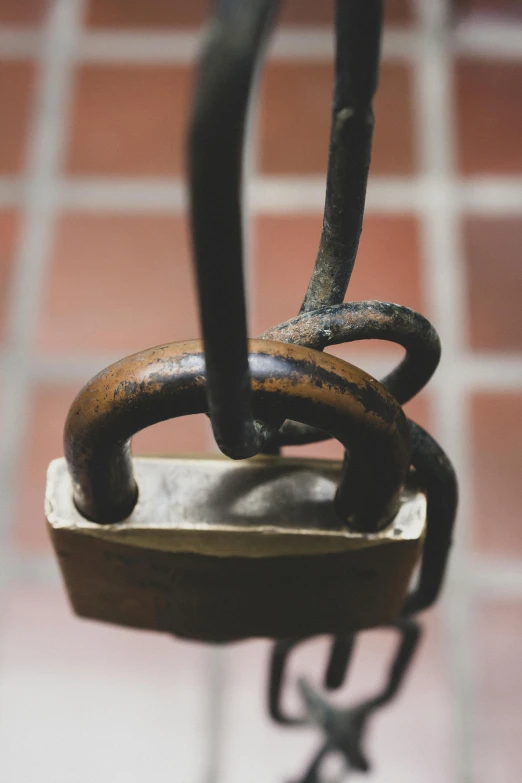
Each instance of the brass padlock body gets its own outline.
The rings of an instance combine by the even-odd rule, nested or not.
[[[133,458],[140,499],[130,517],[121,523],[100,525],[86,520],[74,506],[72,482],[64,458],[53,461],[49,467],[46,500],[48,526],[73,608],[80,616],[131,627],[167,632],[187,638],[209,641],[229,641],[256,636],[276,638],[357,630],[390,623],[397,617],[422,548],[426,519],[426,496],[412,484],[404,489],[398,513],[386,529],[372,534],[347,531],[336,518],[332,501],[341,472],[341,462],[261,456],[238,463],[221,457],[185,457]]]

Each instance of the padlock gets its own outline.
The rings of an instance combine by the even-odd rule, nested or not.
[[[162,631],[204,641],[228,641],[257,636],[276,638],[356,630],[393,622],[400,610],[422,548],[426,521],[426,499],[409,468],[409,434],[404,414],[395,399],[371,376],[340,359],[302,346],[264,340],[249,342],[253,402],[256,416],[270,423],[290,418],[319,428],[339,439],[350,453],[347,462],[262,456],[238,462],[221,457],[130,458],[130,439],[137,430],[171,417],[206,412],[204,351],[199,341],[166,345],[136,354],[112,365],[87,384],[71,406],[65,429],[65,458],[53,461],[49,469],[46,499],[48,525],[73,608],[78,615],[131,627]]]

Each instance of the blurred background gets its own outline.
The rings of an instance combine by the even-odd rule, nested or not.
[[[199,335],[187,231],[184,179],[184,138],[193,69],[209,4],[203,0],[0,0],[0,491],[0,777],[7,783],[176,781],[184,783],[286,783],[295,778],[319,743],[314,730],[279,729],[270,723],[265,709],[268,642],[257,641],[216,649],[74,619],[70,611],[47,539],[42,508],[47,463],[62,453],[62,425],[72,397],[90,376],[121,356],[160,343]],[[379,298],[414,307],[433,321],[443,341],[443,362],[430,388],[410,405],[409,414],[437,435],[457,466],[462,494],[457,538],[443,600],[425,619],[426,634],[410,678],[394,705],[376,719],[368,741],[375,767],[368,779],[381,783],[519,783],[522,776],[522,553],[520,477],[522,470],[522,164],[522,3],[512,0],[387,0],[381,79],[376,102],[376,134],[362,241],[349,298]],[[262,78],[248,159],[248,275],[252,335],[297,313],[315,257],[321,228],[332,87],[332,0],[286,0]],[[135,452],[213,451],[215,447],[204,416],[159,425],[135,437]],[[382,679],[395,640],[389,632],[366,632],[340,704],[368,691]],[[338,349],[337,353],[380,375],[397,357],[392,347],[373,343]],[[315,640],[296,653],[291,679],[306,672],[319,683],[327,651],[326,640]],[[339,446],[331,442],[298,452],[337,457]]]

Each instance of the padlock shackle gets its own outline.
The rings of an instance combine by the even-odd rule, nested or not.
[[[255,415],[277,427],[286,417],[322,429],[340,441],[350,454],[336,496],[336,509],[343,523],[358,531],[374,532],[385,526],[394,517],[410,463],[410,438],[405,415],[393,396],[364,371],[337,358],[309,348],[266,340],[250,340],[249,357]],[[152,348],[118,361],[100,373],[85,386],[73,402],[66,421],[64,436],[65,454],[72,479],[76,506],[85,517],[100,524],[118,522],[130,515],[138,499],[138,491],[133,474],[129,441],[135,433],[155,423],[180,416],[207,412],[205,361],[202,341],[189,341]]]

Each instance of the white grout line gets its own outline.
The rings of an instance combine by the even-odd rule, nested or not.
[[[186,186],[182,179],[174,177],[126,178],[100,176],[64,179],[58,180],[48,192],[48,198],[59,209],[97,212],[114,211],[164,212],[183,215],[187,208]],[[323,213],[326,176],[271,176],[253,175],[246,187],[246,198],[251,212],[264,214]],[[520,216],[522,212],[522,177],[476,177],[453,183],[451,191],[445,191],[445,206],[455,213],[495,217],[500,216]],[[425,175],[414,177],[373,176],[369,180],[366,204],[367,211],[387,214],[418,213],[422,215],[435,202],[442,197],[437,175]],[[0,178],[0,209],[16,206],[23,200],[26,187],[25,179]]]
[[[85,32],[79,37],[74,55],[79,61],[104,64],[180,64],[190,65],[196,60],[203,37],[199,29],[171,32],[143,30],[133,31],[108,29],[103,31]],[[497,22],[490,19],[486,21],[462,20],[453,31],[450,46],[454,53],[468,57],[511,60],[522,58],[522,25],[518,22]],[[269,57],[279,61],[327,62],[333,58],[333,34],[330,26],[299,27],[295,28],[284,26],[277,31],[270,44]],[[38,31],[19,27],[0,26],[0,59],[24,59],[37,56],[41,45],[41,36]],[[382,53],[384,60],[415,61],[422,42],[414,28],[389,28],[384,32]]]
[[[484,600],[515,600],[522,601],[522,564],[519,558],[509,559],[475,555],[472,562],[471,575],[471,580],[475,593]]]
[[[196,30],[181,32],[134,32],[107,30],[107,31],[86,33],[81,40],[77,55],[79,60],[92,63],[149,64],[192,64],[197,57],[201,44],[202,36],[200,31]],[[280,61],[328,62],[333,57],[333,31],[331,27],[315,27],[283,28],[278,30],[271,40],[268,52],[269,59]],[[411,59],[417,45],[417,41],[414,34],[408,30],[392,30],[385,31],[383,42],[383,58],[395,60]]]
[[[194,63],[198,54],[202,40],[202,35],[198,30],[181,32],[143,32],[111,31],[84,33],[80,40],[76,56],[79,61],[101,64],[130,64],[134,65],[147,64],[153,65],[164,64],[188,65]]]
[[[469,435],[466,392],[460,382],[467,330],[464,268],[460,244],[459,214],[455,207],[457,196],[453,171],[452,60],[448,39],[449,0],[416,0],[424,35],[416,70],[416,98],[419,153],[430,196],[424,215],[425,285],[431,306],[429,316],[439,332],[443,348],[443,357],[437,378],[435,401],[435,429],[457,470],[461,497],[457,522],[456,541],[452,552],[451,565],[442,607],[448,642],[449,668],[454,696],[454,727],[457,776],[458,783],[472,783],[475,779],[475,741],[476,735],[474,702],[476,691],[472,637],[472,596],[469,583],[469,534],[468,530],[471,469],[467,443]]]
[[[460,181],[455,191],[456,207],[471,214],[477,214],[494,217],[499,215],[504,216],[515,215],[519,217],[522,213],[522,179],[515,177],[508,178],[488,177],[476,177]]]
[[[31,379],[35,384],[43,382],[51,384],[84,384],[102,370],[122,358],[121,353],[117,355],[99,354],[90,356],[64,355],[44,357],[40,356],[34,358],[29,369]]]
[[[451,385],[455,385],[467,394],[474,392],[493,392],[522,391],[522,356],[518,354],[477,353],[473,354],[462,353],[456,360],[457,366],[447,371]],[[441,375],[441,383],[446,384],[447,380]]]
[[[314,177],[258,177],[251,185],[251,204],[256,212],[264,214],[291,214],[295,212],[306,213],[322,213],[324,208],[326,175]],[[370,177],[366,200],[366,212],[383,212],[395,214],[407,211],[417,211],[423,199],[422,187],[419,180],[404,178],[388,178]]]
[[[7,562],[7,572],[4,578],[5,583],[31,584],[42,585],[56,585],[61,583],[62,579],[57,560],[54,556],[46,553],[18,552],[13,552]]]
[[[71,66],[81,19],[83,0],[54,0],[49,9],[47,24],[42,34],[42,45],[28,148],[28,160],[24,202],[21,217],[20,238],[15,260],[8,307],[6,347],[4,357],[3,407],[2,411],[0,457],[0,532],[3,556],[9,558],[8,546],[23,458],[22,450],[24,442],[31,381],[30,356],[31,342],[35,331],[52,238],[55,209],[52,200],[48,196],[54,178],[59,175],[70,89]]]
[[[180,179],[172,178],[125,179],[99,177],[95,178],[70,179],[59,182],[56,188],[57,205],[68,210],[91,211],[128,211],[153,212],[164,211],[175,214],[185,213],[187,209],[186,185]]]
[[[207,722],[205,734],[206,744],[206,766],[202,783],[221,783],[222,777],[222,751],[226,728],[223,721],[225,700],[225,692],[228,676],[228,648],[215,645],[207,648],[206,674],[207,712]]]
[[[294,28],[282,28],[277,31],[271,41],[269,52],[270,59],[281,61],[294,61],[321,62],[333,60],[335,43],[333,26],[313,26]],[[414,31],[408,29],[393,28],[384,30],[382,45],[382,60],[411,60],[415,53],[418,45],[418,38]]]
[[[470,20],[457,24],[451,45],[455,53],[475,58],[513,61],[522,59],[522,24],[514,19],[507,21],[499,21],[490,17],[486,19],[478,20]]]
[[[42,44],[42,37],[39,31],[23,28],[16,27],[0,26],[0,60],[17,60],[38,58]]]
[[[5,178],[0,177],[0,208],[4,209],[18,206],[23,196],[24,186],[23,181],[15,179]]]
[[[270,40],[268,55],[270,59],[284,62],[289,61],[327,62],[333,60],[334,50],[334,35],[333,26],[315,26],[308,28],[286,29],[278,29]]]

